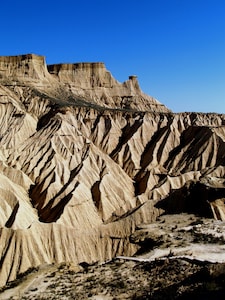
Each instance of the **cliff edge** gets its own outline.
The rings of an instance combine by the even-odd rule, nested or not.
[[[135,110],[168,112],[169,110],[155,99],[143,93],[141,90],[136,76],[129,76],[129,79],[123,83],[117,82],[106,68],[104,63],[86,63],[64,64],[46,65],[45,57],[31,54],[16,56],[0,56],[0,82],[8,80],[9,84],[20,85],[27,85],[32,86],[39,91],[46,94],[50,97],[54,97],[65,103],[85,105],[96,105],[102,107],[115,109],[128,109]]]

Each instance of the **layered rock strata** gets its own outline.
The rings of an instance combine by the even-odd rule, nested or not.
[[[141,91],[136,77],[132,76],[123,84],[117,82],[101,63],[61,64],[47,67],[44,58],[36,55],[25,55],[17,57],[0,57],[0,221],[1,225],[0,238],[0,286],[13,279],[30,268],[46,263],[74,262],[73,263],[104,261],[119,255],[132,255],[137,251],[139,246],[131,243],[129,238],[138,224],[152,222],[161,214],[187,212],[224,220],[225,178],[225,115],[192,113],[174,114],[156,100]]]
[[[129,79],[123,83],[116,81],[111,74],[105,67],[104,63],[82,63],[68,64],[46,65],[44,57],[32,54],[18,56],[0,57],[0,78],[5,84],[22,85],[30,86],[50,97],[56,98],[60,103],[61,101],[66,105],[80,105],[88,107],[90,106],[99,108],[103,106],[108,108],[127,109],[147,111],[158,111],[165,112],[169,111],[166,107],[153,98],[143,93],[140,89],[136,76],[129,76]]]

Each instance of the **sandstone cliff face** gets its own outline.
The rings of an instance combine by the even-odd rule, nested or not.
[[[130,243],[129,238],[138,224],[155,221],[157,217],[163,213],[173,213],[188,212],[224,220],[225,210],[225,115],[193,113],[174,114],[154,99],[142,93],[138,84],[136,77],[132,76],[123,84],[118,83],[106,69],[102,63],[84,63],[68,65],[63,64],[46,67],[43,57],[32,55],[15,57],[0,57],[0,216],[0,256],[1,262],[0,285],[15,279],[18,274],[44,263],[105,261],[117,255],[133,255],[139,246]]]
[[[52,97],[65,104],[99,107],[115,108],[122,109],[120,108],[146,111],[158,111],[165,112],[169,111],[166,107],[153,98],[143,93],[140,89],[136,76],[129,76],[129,79],[123,83],[120,83],[114,79],[110,72],[106,70],[104,63],[84,63],[68,64],[46,65],[44,57],[32,54],[18,56],[0,57],[0,79],[7,85],[24,85],[29,86],[50,97]]]

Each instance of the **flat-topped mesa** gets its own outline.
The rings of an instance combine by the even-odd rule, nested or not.
[[[136,75],[129,76],[129,79],[123,83],[118,82],[106,68],[103,62],[98,62],[92,63],[89,62],[85,63],[61,64],[48,65],[48,70],[51,75],[61,83],[70,86],[70,91],[74,94],[72,95],[83,97],[92,101],[99,105],[114,108],[122,108],[140,110],[147,110],[164,112],[168,112],[169,110],[155,99],[143,93],[140,88]]]
[[[106,68],[104,63],[100,62],[79,62],[81,63],[67,64],[56,64],[47,66],[49,73],[55,76],[60,82],[72,84],[73,88],[74,87],[85,89],[102,88],[119,88],[123,90],[123,94],[126,87],[126,95],[134,95],[141,92],[136,75],[129,76],[129,80],[126,81],[122,84],[115,80],[111,74]]]
[[[75,105],[77,98],[85,100],[85,103],[89,102],[92,104],[113,109],[124,109],[142,111],[167,112],[169,111],[165,106],[152,97],[145,94],[141,91],[136,75],[129,76],[128,80],[122,83],[118,82],[106,68],[103,62],[85,62],[69,64],[62,64],[46,65],[45,57],[33,54],[25,54],[27,55],[9,56],[0,56],[0,83],[6,82],[11,85],[19,84],[24,86],[28,83],[43,93],[49,94],[48,95],[61,101],[65,101],[73,99]]]
[[[88,62],[81,62],[83,63],[65,64],[56,64],[47,66],[49,73],[56,76],[60,82],[72,84],[75,87],[85,89],[95,88],[102,87],[110,88],[116,84],[116,80],[112,76],[109,71],[106,70],[104,63],[100,62],[96,62],[92,63]]]
[[[25,54],[27,55],[9,56],[0,56],[0,77],[3,78],[8,78],[11,80],[18,80],[27,81],[38,80],[38,81],[46,79],[49,75],[45,61],[45,57],[33,54]]]

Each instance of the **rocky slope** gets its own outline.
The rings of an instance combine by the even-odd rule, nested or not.
[[[193,213],[203,217],[212,217],[225,221],[225,115],[193,113],[174,114],[156,100],[141,91],[136,76],[132,76],[124,83],[117,82],[101,63],[62,64],[47,66],[43,57],[32,54],[12,57],[0,57],[0,178],[0,287],[29,269],[44,264],[67,262],[75,263],[105,261],[119,255],[134,255],[141,245],[131,243],[130,236],[139,224],[153,222],[163,213]]]

